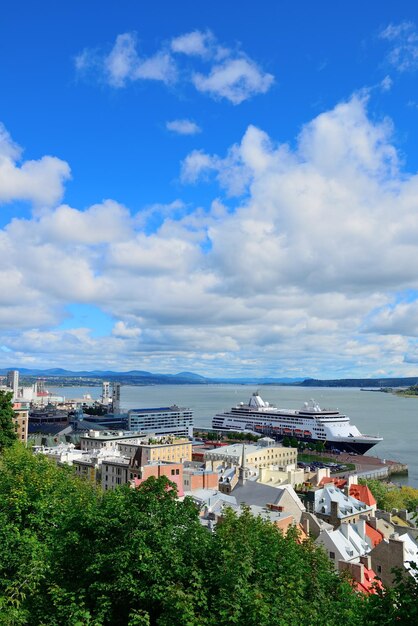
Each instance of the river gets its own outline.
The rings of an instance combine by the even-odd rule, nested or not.
[[[369,451],[370,454],[408,464],[410,476],[396,480],[418,488],[418,398],[406,398],[387,393],[362,391],[356,388],[314,388],[283,386],[263,386],[258,389],[263,399],[276,406],[286,408],[300,408],[304,402],[312,398],[323,408],[336,408],[349,416],[362,433],[382,436],[384,440]],[[243,385],[152,385],[150,386],[123,386],[121,390],[121,406],[123,410],[171,405],[175,404],[192,408],[194,412],[194,426],[210,427],[213,415],[240,402],[247,402],[255,387]],[[78,398],[89,392],[94,399],[100,397],[101,387],[64,387],[51,389],[52,392],[70,398]]]

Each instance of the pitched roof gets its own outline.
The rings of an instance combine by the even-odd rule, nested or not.
[[[325,477],[320,481],[319,486],[323,486],[328,483],[333,483],[337,488],[342,489],[346,486],[347,482],[347,480],[342,478],[329,477]]]
[[[383,589],[382,582],[376,578],[376,574],[373,569],[369,569],[364,566],[364,578],[362,582],[354,581],[354,586],[357,591],[368,594],[374,594],[377,592],[377,588]]]
[[[362,502],[363,502],[369,506],[373,506],[376,505],[376,500],[373,495],[368,486],[364,485],[356,484],[351,484],[349,490],[349,495]]]
[[[375,529],[369,524],[366,522],[365,528],[366,534],[369,538],[371,542],[373,548],[376,546],[383,540],[384,536],[379,530]]]

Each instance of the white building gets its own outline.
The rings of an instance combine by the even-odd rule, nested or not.
[[[339,570],[338,561],[359,562],[360,557],[365,555],[370,552],[371,548],[366,532],[366,523],[364,519],[361,519],[354,524],[346,523],[341,524],[336,530],[323,530],[315,541],[316,545],[322,545],[337,571]]]
[[[184,408],[174,405],[170,407],[135,409],[128,411],[128,429],[135,431],[139,431],[147,433],[154,433],[157,435],[170,434],[180,436],[193,437],[193,411],[188,408]]]
[[[18,395],[19,381],[19,371],[17,370],[10,370],[7,374],[7,386],[13,393],[13,399],[16,399]]]
[[[115,382],[112,386],[112,412],[115,414],[119,414],[120,412],[121,387],[120,383]]]

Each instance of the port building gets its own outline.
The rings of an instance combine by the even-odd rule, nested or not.
[[[138,432],[169,435],[193,437],[193,411],[188,408],[180,407],[174,405],[170,407],[135,409],[128,411],[128,426],[129,430]]]

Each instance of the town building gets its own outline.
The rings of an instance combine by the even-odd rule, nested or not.
[[[278,444],[272,439],[266,437],[261,439],[255,444],[234,444],[204,451],[204,460],[213,462],[220,461],[226,464],[239,466],[241,461],[243,453],[245,457],[245,465],[256,469],[273,466],[286,472],[290,465],[295,467],[297,462],[297,449],[282,446]]]
[[[366,521],[363,519],[353,524],[346,522],[342,523],[336,530],[322,530],[315,542],[317,545],[321,545],[325,550],[329,558],[338,572],[338,564],[340,560],[351,562],[358,562],[360,557],[370,552],[370,546],[366,534]]]
[[[184,468],[182,463],[159,461],[150,463],[143,466],[137,466],[134,459],[134,463],[130,467],[130,474],[129,474],[131,486],[138,487],[144,482],[151,477],[159,478],[165,476],[168,480],[176,485],[177,493],[177,497],[183,497],[184,493],[183,484],[184,480],[183,475]]]
[[[357,563],[344,561],[339,561],[338,566],[339,573],[348,572],[352,580],[352,584],[355,590],[368,595],[376,593],[378,589],[384,589],[381,581],[376,578],[376,574],[371,566],[371,559],[369,555],[364,555],[359,557],[359,562]]]
[[[413,576],[418,580],[418,570],[411,569],[411,563],[418,564],[418,544],[406,533],[402,535],[395,533],[388,539],[382,540],[370,553],[372,567],[385,586],[389,587],[393,586],[395,579],[394,568],[399,568],[407,576]]]
[[[134,409],[128,411],[128,429],[135,431],[140,431],[146,433],[152,433],[164,435],[169,434],[178,436],[193,437],[193,411],[188,408],[184,408],[174,405],[169,407]]]
[[[23,443],[27,443],[28,434],[29,412],[30,405],[26,402],[18,402],[14,401],[13,404],[14,416],[13,421],[15,426],[17,439]]]
[[[116,456],[112,457],[108,457],[102,460],[101,467],[101,481],[102,489],[105,490],[113,489],[119,486],[127,484],[128,482],[130,463],[130,459],[125,457]]]
[[[181,463],[185,461],[192,461],[192,443],[186,438],[178,438],[169,436],[163,437],[149,438],[140,442],[140,445],[138,445],[133,458],[133,465],[140,467],[156,461],[165,461]]]
[[[138,443],[146,437],[141,435],[141,433],[137,433],[120,431],[105,431],[91,430],[87,433],[80,436],[80,449],[90,451],[104,447],[111,448],[115,447],[116,443],[121,442],[129,442],[132,444]]]
[[[194,491],[198,489],[218,489],[219,475],[218,473],[202,467],[195,463],[183,465],[183,485],[184,491]]]
[[[362,515],[371,516],[373,512],[372,506],[366,504],[346,494],[335,486],[333,483],[326,483],[323,488],[312,490],[299,494],[303,500],[307,510],[313,512],[317,516],[329,523],[336,529],[342,522],[354,523],[358,521]]]

